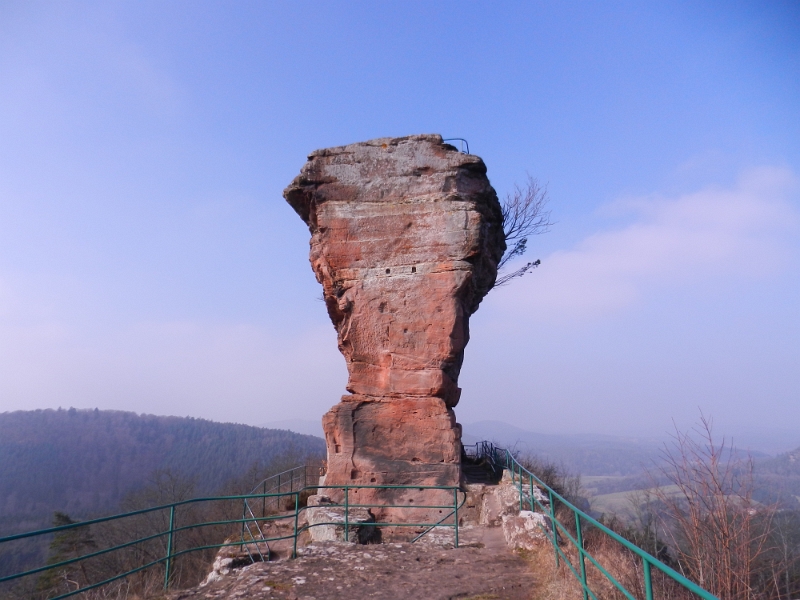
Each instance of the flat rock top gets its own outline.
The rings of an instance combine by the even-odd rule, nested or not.
[[[487,548],[462,547],[457,549],[438,549],[415,544],[388,544],[360,546],[333,542],[327,542],[306,546],[298,559],[271,563],[257,563],[243,568],[206,587],[176,592],[169,596],[171,600],[207,600],[223,598],[241,599],[334,600],[350,600],[354,598],[443,600],[450,599],[483,599],[521,600],[531,598],[535,582],[528,566],[524,560],[508,552]]]
[[[416,135],[397,138],[381,138],[312,152],[300,174],[284,192],[286,198],[307,223],[308,207],[300,208],[310,199],[301,197],[307,192],[312,192],[316,202],[377,203],[406,202],[428,196],[461,195],[486,194],[497,199],[485,176],[487,167],[479,156],[463,154],[444,142],[440,135],[429,135]]]

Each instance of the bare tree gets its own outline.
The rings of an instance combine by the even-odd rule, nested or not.
[[[538,259],[527,263],[519,269],[509,273],[501,273],[511,259],[522,256],[527,250],[527,243],[530,236],[546,233],[552,224],[550,220],[550,211],[546,208],[549,201],[546,187],[542,187],[536,179],[528,176],[527,184],[523,186],[515,185],[513,192],[509,193],[502,205],[503,227],[507,248],[505,253],[498,265],[498,277],[495,283],[495,288],[504,285],[536,268],[542,262]]]
[[[713,438],[711,421],[703,415],[693,434],[676,431],[673,446],[663,449],[664,461],[659,469],[670,485],[659,485],[654,481],[653,494],[663,507],[662,522],[670,548],[674,552],[680,568],[688,577],[723,600],[751,600],[770,596],[775,592],[769,578],[775,565],[770,564],[768,542],[772,530],[776,507],[760,504],[753,499],[754,482],[753,475],[754,465],[751,456],[743,457],[723,440],[718,445]]]
[[[777,597],[789,599],[800,596],[800,512],[791,510],[784,510],[775,515],[775,526],[773,530],[773,550],[775,557],[772,578],[775,583],[775,588],[778,593]]]

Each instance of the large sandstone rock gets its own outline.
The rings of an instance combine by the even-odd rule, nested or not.
[[[458,152],[438,135],[422,135],[399,138],[386,138],[313,152],[299,175],[283,194],[311,231],[311,263],[323,293],[349,373],[346,396],[322,419],[328,448],[327,485],[366,484],[458,485],[460,474],[460,429],[452,410],[459,400],[458,378],[469,333],[468,320],[495,281],[497,265],[505,249],[500,206],[480,158]],[[370,495],[362,490],[362,502]],[[411,504],[419,500],[402,497]]]

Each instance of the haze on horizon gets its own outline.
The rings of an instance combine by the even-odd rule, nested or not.
[[[308,262],[308,230],[280,195],[314,149],[380,137],[427,133],[468,139],[471,151],[484,159],[500,198],[530,174],[548,186],[555,227],[530,242],[527,259],[542,259],[542,267],[509,286],[492,291],[473,318],[456,412],[461,422],[500,420],[534,431],[654,435],[695,422],[701,409],[724,433],[789,431],[800,432],[800,8],[792,2],[581,3],[508,2],[498,6],[459,3],[187,2],[7,2],[0,5],[0,412],[69,406],[191,416],[253,424],[319,417],[345,393],[346,369]]]

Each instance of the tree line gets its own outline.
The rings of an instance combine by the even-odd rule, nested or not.
[[[260,480],[275,472],[321,458],[325,451],[324,440],[287,431],[212,422],[200,419],[138,415],[128,412],[68,409],[0,413],[0,536],[183,500],[199,496],[247,493]],[[0,546],[0,576],[37,566],[80,548],[104,547],[137,532],[154,531],[165,515],[155,514],[93,529],[89,532],[77,528],[90,537],[58,536],[54,539],[23,540]],[[113,564],[110,556],[85,563],[77,573],[61,572],[60,586],[91,575],[91,579],[123,565]],[[217,503],[178,512],[180,520],[224,516],[234,509]],[[209,552],[179,560],[175,577],[196,580],[197,571],[192,564],[207,566]],[[192,535],[201,535],[217,544],[225,533],[209,527],[199,533],[185,533],[177,541],[188,544]],[[54,582],[51,577],[34,590],[29,580],[22,595],[41,594]],[[158,554],[162,540],[156,539],[135,551]],[[127,553],[118,554],[112,560],[132,563],[142,557]]]

